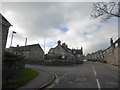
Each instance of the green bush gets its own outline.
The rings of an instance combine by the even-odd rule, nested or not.
[[[5,52],[4,55],[4,57],[13,58],[18,57],[18,55],[8,52]]]

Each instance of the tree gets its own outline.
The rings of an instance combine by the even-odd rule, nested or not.
[[[120,0],[115,1],[117,2],[99,2],[93,3],[93,9],[91,15],[92,18],[95,18],[102,17],[103,21],[105,21],[111,18],[112,17],[116,17],[120,18]]]

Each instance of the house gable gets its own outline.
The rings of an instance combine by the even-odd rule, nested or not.
[[[4,16],[0,13],[0,22],[3,26],[4,25],[8,27],[12,26]]]

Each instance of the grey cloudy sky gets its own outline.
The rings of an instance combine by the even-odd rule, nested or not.
[[[43,49],[44,43],[44,38],[46,38],[46,53],[47,53],[49,49],[55,46],[56,46],[58,40],[60,40],[68,45],[69,48],[81,48],[81,46],[82,46],[84,50],[84,54],[90,53],[94,51],[96,51],[100,49],[104,49],[108,47],[109,45],[109,39],[112,37],[115,41],[118,37],[118,23],[117,18],[112,18],[106,22],[101,22],[101,18],[96,19],[92,19],[90,18],[90,14],[92,10],[92,2],[8,2],[10,3],[6,2],[2,3],[2,13],[13,26],[14,27],[10,27],[7,43],[7,47],[9,47],[11,38],[12,30],[17,32],[15,36],[14,34],[13,44],[11,45],[15,46],[19,45],[21,46],[25,45],[25,39],[27,36],[28,40],[27,45],[39,43]]]

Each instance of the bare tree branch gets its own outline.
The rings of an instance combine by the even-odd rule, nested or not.
[[[110,14],[112,12],[114,8],[116,3],[115,2],[111,2],[113,5],[110,11]]]
[[[93,9],[91,13],[91,17],[94,18],[103,17],[105,21],[108,19],[110,19],[112,17],[116,17],[120,18],[120,0],[116,1],[118,2],[99,2],[93,3]],[[117,11],[117,9],[118,9],[118,10]]]

